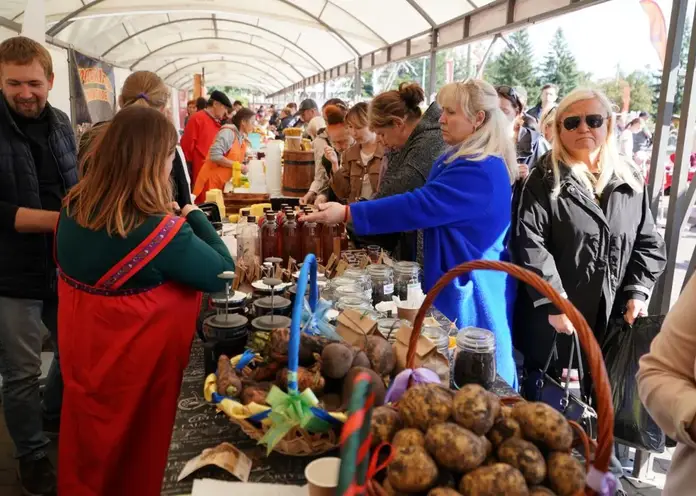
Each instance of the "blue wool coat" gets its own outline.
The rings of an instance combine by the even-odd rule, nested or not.
[[[353,203],[350,208],[355,230],[358,235],[368,235],[424,229],[424,285],[426,290],[431,289],[442,275],[463,262],[481,259],[500,261],[509,261],[505,244],[511,220],[511,185],[504,161],[499,157],[490,156],[480,161],[461,157],[447,164],[448,152],[436,160],[425,186],[410,192],[372,201]],[[516,285],[512,278],[503,273],[491,271],[477,271],[457,279],[441,291],[435,302],[436,307],[460,328],[471,326],[492,330],[496,337],[496,353],[498,373],[513,387],[517,388],[517,378],[512,354],[511,327]]]

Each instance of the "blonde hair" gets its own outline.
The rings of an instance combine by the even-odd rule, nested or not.
[[[478,112],[485,112],[483,124],[478,128],[459,145],[455,153],[448,159],[448,163],[458,157],[465,156],[471,160],[482,160],[490,156],[498,156],[504,160],[509,174],[511,185],[515,182],[518,176],[519,169],[517,161],[515,146],[509,135],[509,121],[500,109],[498,93],[492,85],[480,79],[470,79],[466,81],[447,84],[438,92],[437,101],[442,107],[456,108],[458,104],[468,119],[474,122]]]
[[[404,82],[400,84],[398,89],[384,92],[376,96],[371,102],[369,106],[369,119],[371,128],[378,128],[391,127],[398,123],[402,123],[419,119],[423,115],[419,105],[425,100],[425,94],[423,89],[416,83]]]
[[[554,178],[554,186],[552,194],[556,197],[560,192],[560,169],[561,165],[568,168],[573,175],[585,186],[588,191],[593,192],[599,197],[613,176],[625,182],[638,193],[643,190],[643,182],[633,164],[619,155],[614,135],[615,117],[612,104],[603,92],[593,89],[576,89],[566,96],[556,108],[554,126],[554,141],[551,157],[551,165]],[[595,100],[602,106],[605,112],[605,124],[607,128],[606,140],[600,147],[599,151],[598,166],[600,173],[598,178],[588,170],[586,163],[576,160],[566,148],[561,138],[561,128],[563,124],[563,116],[569,107],[580,101]]]
[[[356,129],[362,129],[369,126],[369,107],[367,103],[363,102],[359,102],[349,109],[345,117],[345,123]]]
[[[153,108],[133,105],[118,112],[112,120],[95,137],[84,160],[89,162],[89,167],[84,169],[84,176],[76,186],[72,188],[64,200],[68,212],[80,226],[93,230],[105,229],[109,235],[118,235],[123,237],[142,224],[148,216],[167,214],[170,210],[169,205],[172,201],[172,190],[169,178],[165,173],[167,160],[174,152],[177,141],[177,132],[164,114]]]
[[[541,116],[540,121],[539,129],[542,135],[546,126],[553,123],[557,114],[557,107],[555,106],[548,110]]]
[[[128,76],[124,82],[119,99],[119,105],[123,108],[134,105],[147,106],[160,110],[166,107],[170,94],[166,85],[162,79],[155,73],[148,71],[136,71]]]

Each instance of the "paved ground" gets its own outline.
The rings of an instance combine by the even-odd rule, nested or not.
[[[21,496],[16,473],[16,463],[13,457],[13,445],[5,427],[4,416],[0,409],[0,496]],[[653,464],[654,478],[648,481],[631,483],[631,480],[621,480],[624,488],[630,496],[657,496],[661,494],[666,472],[669,466],[670,453],[668,453],[655,459]],[[690,222],[691,227],[684,232],[678,256],[677,271],[674,287],[675,299],[679,293],[690,258],[696,246],[696,215],[692,215]],[[47,371],[50,361],[51,354],[45,353],[44,358],[44,375]],[[56,463],[56,450],[54,444],[49,454]],[[624,467],[630,472],[630,464],[632,460],[627,460]],[[658,219],[658,224],[664,225],[664,219]]]

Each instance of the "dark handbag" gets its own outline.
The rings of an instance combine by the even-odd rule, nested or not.
[[[568,374],[564,386],[547,373],[553,359],[558,357],[555,335],[551,351],[542,370],[530,372],[523,382],[523,396],[530,401],[537,401],[545,403],[557,410],[567,419],[579,423],[591,438],[595,437],[595,428],[597,415],[595,411],[588,403],[589,396],[585,395],[583,381],[584,376],[581,352],[578,335],[574,333],[571,343],[570,356],[568,367]],[[570,372],[577,356],[580,391],[580,397],[570,391]]]

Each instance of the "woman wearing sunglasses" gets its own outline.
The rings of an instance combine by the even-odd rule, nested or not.
[[[603,93],[595,90],[575,90],[561,101],[556,111],[554,125],[555,139],[553,148],[531,172],[522,189],[515,231],[510,244],[516,263],[538,274],[572,302],[584,316],[600,341],[612,316],[622,315],[629,324],[646,311],[646,301],[665,264],[664,242],[656,231],[641,176],[632,164],[619,155],[613,134],[615,126],[611,103]],[[542,368],[551,350],[555,334],[558,333],[558,367],[568,363],[573,325],[543,296],[529,286],[520,288],[515,315],[515,345],[525,356],[525,368],[530,371]]]

